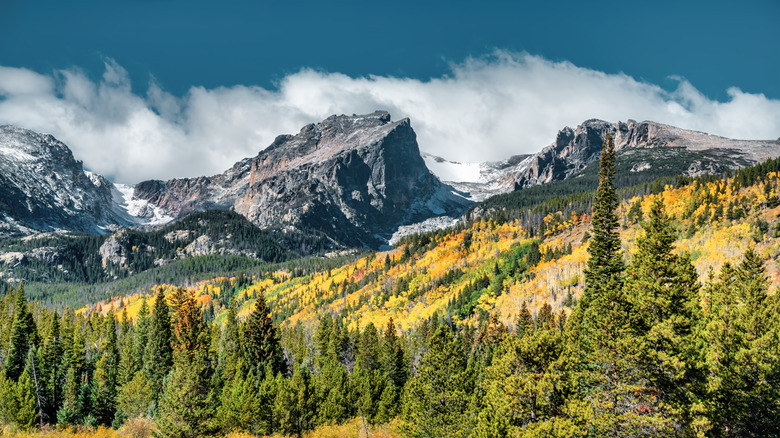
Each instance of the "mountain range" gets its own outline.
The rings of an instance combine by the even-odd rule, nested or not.
[[[468,208],[496,194],[521,190],[555,181],[577,180],[587,166],[597,160],[606,133],[613,134],[619,159],[633,176],[647,180],[666,175],[694,176],[743,167],[780,155],[780,140],[734,140],[648,121],[611,123],[595,119],[558,131],[555,141],[535,154],[514,156],[500,162],[458,163],[421,152],[409,118],[391,122],[390,113],[379,111],[365,115],[335,115],[315,124],[306,125],[295,135],[279,135],[272,144],[253,157],[243,159],[219,175],[180,179],[143,181],[134,185],[113,184],[102,176],[85,170],[66,145],[51,136],[12,126],[0,126],[0,237],[31,234],[41,231],[72,231],[90,234],[110,233],[122,227],[154,227],[206,210],[233,210],[260,228],[291,232],[313,232],[331,239],[335,245],[345,247],[381,248],[412,232],[452,225]]]

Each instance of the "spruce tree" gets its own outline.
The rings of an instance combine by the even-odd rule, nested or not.
[[[146,299],[143,298],[135,323],[135,327],[133,337],[133,362],[135,371],[144,369],[143,361],[149,338],[150,316],[149,308]]]
[[[677,255],[672,252],[675,235],[670,218],[664,214],[661,197],[656,197],[652,205],[648,221],[642,225],[644,234],[637,238],[637,251],[627,269],[625,289],[633,306],[632,325],[637,347],[637,366],[647,380],[647,390],[656,395],[648,406],[674,428],[678,429],[692,422],[690,407],[694,404],[703,384],[703,376],[697,364],[697,354],[693,337],[700,319],[698,276],[687,255]]]
[[[568,332],[573,354],[586,354],[622,339],[628,329],[628,317],[631,312],[630,306],[622,290],[622,280],[624,268],[616,211],[618,200],[614,185],[615,173],[615,153],[612,135],[608,132],[602,146],[600,161],[599,183],[594,201],[591,225],[591,237],[588,249],[589,257],[584,273],[585,283],[582,295],[570,318]]]
[[[373,323],[369,323],[365,328],[361,334],[358,343],[358,350],[357,361],[361,368],[370,374],[379,368],[379,354],[380,346],[378,333]]]
[[[155,399],[156,401],[162,391],[163,381],[169,372],[173,362],[171,317],[170,318],[169,308],[162,288],[159,288],[156,297],[153,309],[150,323],[148,340],[143,359],[144,365],[143,369],[152,388]]]
[[[487,437],[498,436],[580,436],[585,434],[566,416],[560,415],[564,401],[565,375],[562,371],[560,357],[564,349],[562,334],[556,330],[541,330],[528,332],[523,338],[507,336],[496,350],[492,364],[485,370],[486,378],[481,384],[484,395],[473,436]],[[554,433],[545,430],[546,428],[557,429]]]
[[[219,366],[221,373],[221,377],[225,383],[232,380],[235,374],[239,361],[243,360],[243,354],[239,330],[239,323],[237,317],[237,307],[235,299],[232,299],[228,308],[219,343]]]
[[[174,364],[164,387],[164,392],[159,401],[159,414],[156,422],[158,429],[157,436],[168,437],[194,438],[212,435],[217,430],[214,407],[210,399],[211,359],[209,355],[209,339],[202,313],[192,295],[182,289],[177,289],[171,298],[176,312],[176,321],[174,326],[175,342]]]
[[[265,378],[266,368],[269,364],[273,375],[280,373],[286,373],[286,366],[277,329],[273,321],[263,295],[260,294],[250,315],[247,320],[245,338],[245,349],[250,368],[259,382]]]
[[[23,285],[20,285],[16,295],[16,300],[13,323],[10,336],[10,343],[5,365],[5,369],[6,377],[14,381],[18,380],[24,370],[27,359],[27,354],[37,336],[37,332],[34,320],[28,309],[26,299],[24,293]]]
[[[600,161],[599,184],[594,202],[591,226],[591,237],[588,249],[589,257],[585,271],[585,287],[583,293],[583,307],[587,307],[591,299],[605,288],[610,281],[614,281],[618,286],[624,269],[619,232],[619,223],[616,211],[619,203],[614,185],[615,173],[615,152],[612,134],[608,133],[602,147]]]
[[[439,327],[430,342],[430,348],[419,364],[417,374],[410,382],[404,395],[403,415],[404,429],[410,437],[456,436],[467,436],[471,426],[466,415],[474,385],[467,372],[466,361],[460,343],[456,341],[448,327],[443,325]]]
[[[389,318],[388,322],[385,329],[381,346],[382,368],[390,382],[395,387],[398,394],[406,383],[408,376],[407,366],[402,346],[397,334],[393,319]]]
[[[753,249],[747,249],[742,262],[735,268],[725,263],[717,279],[705,288],[710,305],[704,316],[704,328],[701,332],[707,369],[707,396],[705,403],[711,436],[780,436],[780,407],[777,403],[780,397],[780,308],[777,291],[770,296],[767,290],[769,282],[762,261]]]
[[[515,332],[518,337],[523,337],[527,333],[534,330],[534,320],[532,315],[528,308],[526,301],[523,301],[521,307],[520,311],[517,316],[515,322]]]
[[[129,418],[139,417],[148,415],[153,399],[152,388],[144,373],[139,371],[134,374],[132,378],[122,387],[117,398],[117,405],[121,412]]]
[[[16,411],[14,417],[15,423],[21,428],[25,430],[29,430],[39,422],[37,405],[35,391],[35,387],[31,377],[27,369],[24,369],[15,386],[15,402]]]
[[[566,357],[571,358],[576,386],[575,395],[587,409],[577,413],[587,418],[588,427],[597,435],[621,436],[639,434],[644,430],[658,430],[667,426],[658,423],[659,417],[652,415],[636,415],[652,403],[654,395],[648,390],[646,377],[638,365],[639,346],[633,301],[623,286],[625,266],[623,262],[616,210],[618,201],[614,186],[615,170],[615,153],[612,135],[607,133],[601,152],[599,183],[594,202],[591,226],[591,237],[588,249],[589,257],[585,271],[585,283],[582,296],[567,322],[566,333],[568,340]]]
[[[217,412],[217,421],[222,431],[226,434],[236,430],[243,430],[255,432],[260,430],[260,400],[256,395],[255,378],[245,367],[243,360],[238,360],[230,379],[226,382],[220,398],[220,405]]]
[[[101,354],[100,358],[95,366],[94,381],[95,416],[100,424],[111,425],[113,421],[116,407],[117,389],[119,374],[119,364],[120,360],[117,342],[117,335],[116,331],[117,327],[115,317],[113,311],[109,311],[105,318],[103,326],[103,342],[101,346]]]
[[[56,420],[56,413],[62,402],[62,391],[65,381],[65,375],[63,368],[64,362],[62,357],[63,353],[60,336],[59,316],[56,311],[51,314],[48,332],[45,337],[42,360],[38,362],[41,364],[41,379],[44,395],[46,417],[50,420]]]

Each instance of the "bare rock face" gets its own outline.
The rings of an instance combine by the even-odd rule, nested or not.
[[[738,168],[757,163],[780,155],[780,141],[734,140],[648,121],[640,122],[632,121],[613,123],[592,119],[584,122],[575,129],[567,127],[558,132],[555,142],[530,158],[514,172],[508,172],[503,175],[501,183],[504,187],[514,182],[515,189],[523,188],[565,179],[580,171],[591,162],[598,160],[603,142],[608,132],[613,135],[615,147],[618,152],[628,149],[649,148],[679,148],[698,153],[702,156],[715,159],[717,166],[707,163],[691,162],[686,174],[692,176]],[[637,163],[633,171],[652,169],[652,163]]]
[[[207,177],[171,180],[167,182],[149,181],[137,185],[134,196],[163,208],[174,217],[209,209],[232,209],[262,227],[288,227],[319,230],[345,245],[375,247],[384,244],[399,226],[422,221],[434,216],[460,214],[470,203],[443,184],[428,170],[420,154],[415,134],[408,119],[391,122],[388,112],[378,111],[369,115],[332,116],[319,123],[307,125],[296,135],[282,135],[256,157],[240,161],[223,174]]]
[[[105,232],[107,227],[133,224],[132,218],[117,208],[112,196],[113,184],[101,176],[84,170],[80,161],[76,161],[68,147],[53,137],[17,127],[0,125],[0,222],[7,224],[23,223],[38,230],[69,229],[95,234]]]
[[[99,254],[101,258],[102,266],[104,269],[108,266],[109,262],[121,266],[125,265],[127,258],[124,247],[127,239],[127,232],[124,230],[120,230],[107,238],[99,248]]]

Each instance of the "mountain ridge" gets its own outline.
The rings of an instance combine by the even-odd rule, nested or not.
[[[236,211],[260,227],[293,227],[304,226],[322,231],[349,246],[375,247],[385,244],[398,227],[443,215],[460,215],[471,203],[440,182],[429,170],[420,156],[415,134],[407,117],[393,123],[385,110],[366,115],[332,116],[319,123],[304,126],[297,135],[279,135],[272,144],[253,158],[240,161],[224,173],[212,176],[158,181],[147,181],[139,184],[134,195],[162,208],[174,217],[181,217],[190,212],[213,208],[226,208]]]
[[[587,166],[596,161],[606,132],[614,135],[619,161],[628,163],[632,174],[644,179],[681,174],[694,176],[747,166],[780,154],[780,140],[735,140],[649,121],[608,122],[590,118],[574,128],[565,127],[559,131],[554,142],[534,154],[513,156],[497,162],[458,163],[421,152],[409,118],[393,121],[385,110],[363,115],[333,115],[320,122],[306,125],[296,134],[278,135],[271,145],[253,157],[244,158],[220,174],[162,181],[150,180],[133,185],[115,185],[102,176],[85,170],[66,146],[51,136],[11,126],[0,127],[0,229],[0,237],[41,231],[68,230],[100,235],[123,226],[161,225],[195,212],[218,209],[235,211],[262,228],[311,229],[324,233],[345,246],[379,248],[415,231],[440,228],[452,224],[468,207],[498,194],[581,177]]]

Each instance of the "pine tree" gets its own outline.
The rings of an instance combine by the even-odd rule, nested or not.
[[[167,302],[162,288],[159,288],[157,293],[154,305],[149,328],[149,337],[143,358],[144,365],[143,369],[152,387],[153,393],[156,401],[161,392],[163,384],[163,380],[168,374],[172,365],[172,336],[171,319]]]
[[[278,373],[286,373],[286,366],[277,329],[273,321],[263,295],[261,293],[258,297],[252,312],[247,319],[245,338],[245,347],[246,355],[250,368],[259,382],[264,379],[267,365],[269,365],[274,375]]]
[[[174,364],[165,385],[163,394],[159,403],[159,413],[156,423],[159,430],[156,435],[163,437],[179,437],[183,438],[209,436],[216,432],[215,410],[210,400],[209,384],[212,370],[210,364],[211,360],[208,355],[209,343],[205,324],[202,313],[192,295],[182,289],[177,289],[172,296],[173,305],[176,311],[176,321],[174,327]]]
[[[13,323],[10,338],[10,344],[5,366],[5,371],[6,377],[14,381],[18,380],[24,370],[27,359],[28,349],[35,344],[35,340],[37,336],[37,332],[34,320],[28,309],[23,287],[24,286],[20,285],[16,295],[16,300]]]
[[[117,343],[116,322],[113,311],[109,311],[105,318],[103,326],[103,336],[104,340],[101,346],[101,355],[96,365],[94,376],[94,384],[95,416],[100,424],[111,425],[113,421],[116,408],[117,387],[119,376],[119,351]]]
[[[466,362],[461,346],[455,339],[447,326],[440,326],[430,341],[430,348],[419,364],[418,373],[410,382],[404,395],[403,415],[404,427],[409,436],[416,437],[449,436],[467,436],[471,426],[465,414],[469,405],[473,384],[467,373]]]

